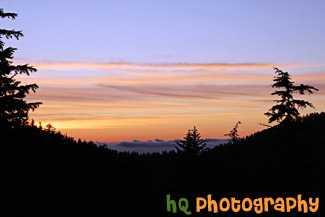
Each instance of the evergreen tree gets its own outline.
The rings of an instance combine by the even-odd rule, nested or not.
[[[192,131],[190,128],[184,138],[184,140],[180,140],[179,142],[176,142],[177,146],[175,146],[178,152],[181,152],[192,155],[198,155],[203,151],[207,149],[206,146],[206,141],[202,139],[200,134],[196,128],[195,125]]]
[[[232,142],[234,142],[239,139],[238,128],[239,128],[239,124],[242,124],[240,123],[242,122],[238,121],[233,129],[227,134],[225,134],[225,136],[229,136],[232,140]]]
[[[314,91],[318,91],[318,89],[312,86],[302,84],[298,85],[294,85],[288,72],[284,72],[278,68],[274,68],[276,75],[274,78],[272,88],[281,88],[285,90],[277,90],[270,95],[276,95],[280,96],[281,100],[274,100],[278,104],[273,106],[269,111],[264,114],[269,117],[269,123],[276,121],[279,122],[283,121],[286,122],[290,121],[298,117],[300,113],[299,113],[298,109],[302,109],[308,107],[308,106],[314,108],[314,107],[311,103],[307,101],[294,99],[292,94],[297,93],[304,96],[305,92],[311,95]]]
[[[56,128],[51,124],[49,122],[49,124],[45,126],[45,131],[49,133],[55,133]]]
[[[0,29],[0,128],[12,128],[21,126],[26,124],[28,119],[28,113],[30,110],[34,111],[42,102],[29,103],[24,100],[27,95],[31,91],[35,92],[35,90],[39,87],[35,84],[21,85],[21,82],[16,80],[15,77],[19,74],[25,74],[29,76],[30,73],[38,71],[33,67],[27,64],[21,65],[13,65],[12,59],[16,48],[9,47],[5,48],[4,45],[3,38],[9,39],[14,38],[18,39],[23,36],[22,32],[13,30]],[[6,13],[0,8],[0,18],[8,18],[15,19],[18,15],[14,13]]]

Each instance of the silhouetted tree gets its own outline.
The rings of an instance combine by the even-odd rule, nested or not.
[[[206,146],[206,141],[202,139],[200,134],[196,128],[195,125],[193,129],[194,130],[189,129],[183,140],[176,142],[177,146],[175,146],[178,152],[181,152],[192,155],[198,155],[203,151],[207,149]]]
[[[49,133],[55,132],[56,128],[52,125],[50,123],[45,126],[45,131],[47,131]]]
[[[228,134],[223,134],[226,136],[230,137],[232,140],[234,142],[239,139],[238,128],[239,128],[239,124],[242,124],[240,123],[242,122],[238,121],[235,126]]]
[[[281,100],[275,100],[277,103],[277,105],[272,106],[272,108],[268,110],[270,111],[265,113],[266,116],[270,117],[268,122],[270,123],[275,121],[280,122],[283,120],[284,122],[290,121],[298,117],[300,113],[299,113],[298,109],[302,109],[308,107],[315,107],[311,103],[307,101],[294,99],[292,94],[297,93],[304,95],[306,91],[308,93],[312,95],[313,91],[319,91],[315,87],[308,85],[300,84],[302,85],[294,85],[288,72],[284,72],[278,68],[274,68],[276,75],[274,78],[272,88],[282,88],[285,90],[277,90],[270,95],[276,95],[280,96]]]
[[[35,124],[35,123],[34,119],[30,119],[32,120],[28,121],[28,125],[34,128],[37,128]]]
[[[42,130],[43,130],[43,127],[41,121],[39,123],[39,127],[38,128]]]
[[[9,47],[5,48],[4,45],[3,38],[9,39],[14,37],[18,40],[23,36],[22,32],[13,30],[0,29],[0,127],[7,127],[12,128],[18,126],[25,125],[28,118],[28,112],[31,110],[35,110],[42,102],[27,103],[24,99],[30,91],[36,92],[34,91],[39,87],[35,84],[21,85],[21,82],[16,80],[15,76],[19,74],[28,74],[38,71],[33,67],[27,64],[21,65],[13,65],[11,60],[13,59],[13,53],[15,52],[16,48]],[[0,18],[8,18],[15,19],[18,14],[12,13],[6,13],[0,8]]]

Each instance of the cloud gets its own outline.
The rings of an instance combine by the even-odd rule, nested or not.
[[[154,142],[150,140],[146,141],[133,140],[133,142],[121,142],[115,145],[118,145],[116,146],[129,147],[174,147],[179,140],[175,139],[176,140],[165,141],[160,139],[156,139]],[[214,146],[221,144],[226,143],[230,140],[228,139],[216,139],[209,138],[205,139],[206,143],[207,143],[207,147],[211,147],[209,148],[216,147]]]
[[[266,85],[233,85],[211,84],[201,84],[181,85],[177,86],[169,85],[165,86],[161,85],[133,86],[121,86],[113,85],[99,84],[98,87],[103,87],[109,89],[117,89],[121,93],[125,92],[142,95],[149,95],[169,97],[184,98],[191,98],[214,99],[225,99],[231,96],[246,96],[261,97],[265,97],[265,93],[270,92],[270,86]]]
[[[310,101],[320,110],[324,110],[324,87],[325,76],[324,69],[317,64],[300,63],[290,64],[228,64],[220,63],[202,64],[190,63],[156,64],[106,63],[74,62],[35,62],[31,64],[38,68],[39,72],[33,74],[29,77],[21,76],[23,83],[37,83],[40,87],[36,94],[32,93],[28,96],[28,102],[39,101],[45,103],[35,112],[31,113],[31,117],[38,121],[45,123],[51,122],[57,129],[78,129],[80,133],[84,129],[100,130],[105,128],[120,134],[113,141],[124,139],[117,129],[128,128],[127,139],[137,138],[146,138],[146,143],[157,145],[160,141],[148,142],[144,132],[150,132],[156,138],[161,136],[165,130],[170,130],[169,135],[183,135],[183,130],[192,125],[199,122],[212,127],[217,122],[223,124],[237,119],[248,121],[252,131],[257,122],[263,122],[264,112],[268,110],[276,97],[269,94],[274,91],[271,86],[274,73],[272,66],[292,68],[292,77],[296,84],[303,83],[313,85],[321,90],[311,97],[314,99]],[[142,133],[143,137],[130,134],[133,132]],[[215,137],[211,129],[206,136]],[[164,129],[151,127],[164,125]],[[143,132],[138,131],[141,127]]]
[[[129,63],[107,62],[109,63],[101,62],[67,62],[40,61],[36,61],[25,59],[18,59],[17,64],[21,62],[30,62],[30,65],[32,65],[38,69],[43,70],[94,70],[98,69],[103,70],[119,69],[152,70],[159,70],[163,69],[174,70],[207,70],[230,69],[271,69],[275,66],[282,68],[296,68],[309,67],[324,66],[324,64],[304,63],[290,63],[286,64],[272,63],[177,63],[155,64],[141,64]]]
[[[132,141],[134,142],[121,142],[117,144],[117,146],[126,147],[157,147],[155,148],[162,147],[173,147],[175,146],[175,142],[171,141],[163,142],[153,142],[151,141],[143,142],[136,140]]]
[[[124,151],[133,152],[133,151],[143,153],[149,152],[149,153],[175,150],[176,142],[180,140],[174,139],[176,140],[165,141],[160,139],[156,139],[154,142],[150,140],[146,141],[143,141],[135,140],[132,142],[122,142],[115,144],[106,144],[101,142],[97,142],[97,144],[101,145],[105,144],[108,148],[120,151]],[[218,145],[226,143],[230,140],[228,139],[213,139],[209,138],[205,140],[208,148],[212,148]]]

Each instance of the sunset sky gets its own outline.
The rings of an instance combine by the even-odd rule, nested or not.
[[[111,142],[163,139],[168,140],[182,138],[188,129],[195,125],[204,138],[225,138],[224,134],[230,131],[237,121],[242,121],[239,131],[240,137],[265,128],[257,123],[267,123],[267,118],[264,114],[274,103],[275,96],[271,96],[272,90],[271,86],[274,73],[273,66],[289,72],[295,82],[313,85],[321,90],[313,95],[297,96],[313,103],[316,109],[305,109],[302,113],[325,111],[325,0],[274,0],[270,1],[252,0],[243,1],[187,0],[167,0],[147,1],[141,0],[117,1],[91,0],[93,1],[71,0],[42,1],[38,0],[1,0],[0,8],[7,12],[19,13],[16,20],[1,20],[1,28],[22,30],[25,36],[20,40],[5,40],[7,46],[17,47],[14,63],[29,63],[37,68],[37,72],[28,77],[24,76],[20,77],[24,83],[37,83],[40,87],[35,94],[30,94],[28,101],[42,101],[43,105],[29,116],[45,125],[49,122],[62,132],[74,137],[92,141]]]

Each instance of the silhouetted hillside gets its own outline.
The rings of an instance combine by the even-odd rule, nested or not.
[[[26,126],[19,129],[1,131],[1,175],[2,183],[1,196],[4,201],[3,208],[10,204],[15,204],[14,208],[9,210],[12,216],[24,216],[42,214],[42,216],[186,216],[182,213],[173,214],[166,212],[166,195],[170,194],[173,199],[184,197],[189,199],[192,216],[216,215],[221,216],[251,216],[255,213],[234,213],[230,212],[213,214],[207,212],[195,213],[195,197],[204,197],[211,193],[215,199],[225,197],[234,197],[238,198],[249,197],[295,197],[301,193],[305,198],[312,197],[319,197],[324,190],[324,139],[325,113],[315,113],[286,124],[279,125],[256,133],[241,140],[225,144],[208,151],[195,158],[174,152],[155,153],[151,154],[123,153],[107,149],[103,146],[99,147],[91,142],[81,142],[57,132],[49,131],[32,126]],[[275,213],[271,212],[259,215],[286,215],[297,216],[297,213]],[[312,216],[320,216],[323,209],[320,201],[320,210]]]

